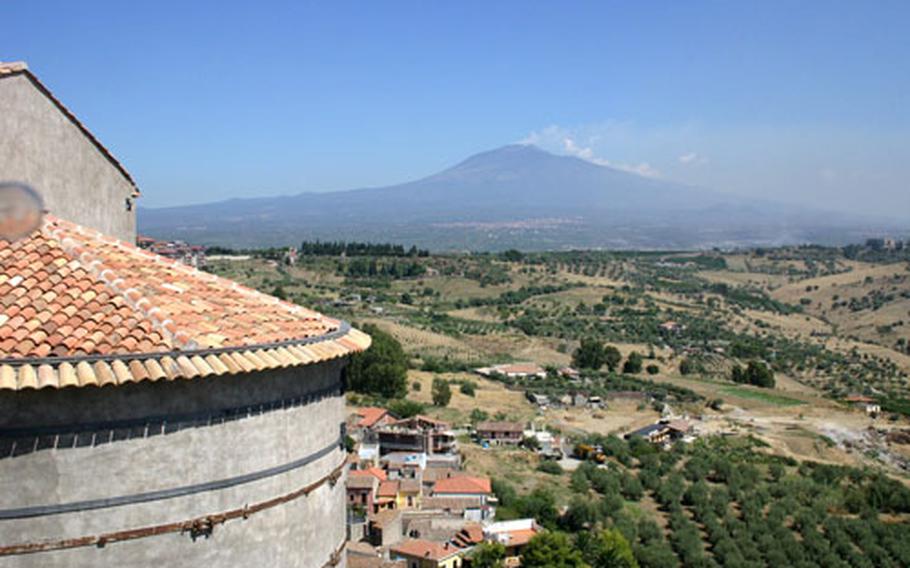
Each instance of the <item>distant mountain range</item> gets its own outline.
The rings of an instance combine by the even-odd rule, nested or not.
[[[283,246],[316,239],[397,242],[437,250],[500,250],[510,248],[533,250],[579,248],[648,249],[682,249],[811,243],[832,244],[855,242],[869,236],[906,229],[877,220],[747,199],[621,171],[572,157],[554,155],[530,145],[511,145],[472,156],[452,168],[419,180],[391,186],[322,193],[230,200],[198,205],[139,210],[139,232],[158,238],[179,239],[199,244],[239,247]]]

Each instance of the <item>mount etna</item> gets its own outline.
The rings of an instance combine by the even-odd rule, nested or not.
[[[775,245],[801,243],[839,244],[902,229],[897,223],[745,198],[630,173],[572,157],[555,155],[530,145],[511,145],[474,155],[450,168],[425,178],[397,185],[331,192],[232,200],[196,205],[139,210],[140,232],[154,237],[233,247],[284,246],[315,239],[399,242],[437,250],[500,250],[510,248],[529,250],[584,248],[640,249],[681,249]]]

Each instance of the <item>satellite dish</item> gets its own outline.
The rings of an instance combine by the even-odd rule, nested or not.
[[[24,184],[16,182],[0,182],[0,240],[5,240],[10,242],[18,240],[28,235],[40,227],[44,211],[44,204],[40,195],[32,188]]]

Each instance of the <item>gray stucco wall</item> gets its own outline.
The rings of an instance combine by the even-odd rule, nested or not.
[[[23,73],[0,78],[0,181],[17,181],[29,184],[42,194],[47,208],[54,215],[101,231],[129,242],[135,242],[136,226],[136,207],[127,212],[125,201],[135,190],[122,174],[77,127]]]
[[[182,487],[240,476],[273,468],[325,450],[318,459],[302,467],[259,480],[174,498],[76,512],[0,521],[0,547],[21,543],[74,538],[199,518],[282,496],[323,478],[343,462],[345,455],[337,444],[345,413],[341,385],[342,362],[338,361],[274,372],[172,382],[164,381],[117,386],[0,393],[0,437],[6,438],[0,458],[0,513],[22,507],[87,501]],[[322,567],[345,538],[345,491],[343,478],[333,485],[327,482],[308,495],[215,528],[211,536],[192,539],[186,534],[172,533],[105,545],[0,558],[0,567],[190,566],[261,567]],[[174,417],[166,428],[157,428],[161,417]],[[224,410],[248,409],[223,420]],[[26,441],[31,430],[39,431],[35,444]],[[123,421],[127,428],[108,427],[108,421]],[[83,429],[82,441],[66,432]],[[144,428],[140,425],[146,417],[153,417]]]

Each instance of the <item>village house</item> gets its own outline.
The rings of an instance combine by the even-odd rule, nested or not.
[[[437,512],[446,515],[466,519],[480,520],[484,518],[484,511],[486,506],[482,495],[471,495],[469,496],[452,497],[446,496],[431,496],[422,498],[421,510],[427,512]]]
[[[361,508],[364,512],[370,512],[374,510],[374,505],[378,492],[380,481],[377,477],[369,474],[357,474],[361,472],[352,471],[349,475],[346,485],[349,506]]]
[[[374,510],[377,512],[384,509],[399,509],[400,490],[400,480],[396,479],[388,479],[380,482],[377,491]]]
[[[514,364],[506,364],[475,369],[475,372],[483,376],[488,377],[499,375],[514,379],[539,378],[546,378],[547,374],[546,370],[534,363],[516,363]]]
[[[422,494],[422,483],[420,479],[414,478],[409,479],[403,479],[400,481],[398,498],[399,508],[419,508]]]
[[[540,394],[536,394],[528,392],[526,398],[533,404],[537,406],[542,409],[546,409],[551,403],[549,397],[546,395]]]
[[[678,440],[691,440],[690,436],[694,434],[694,429],[691,423],[686,420],[663,420],[657,423],[646,426],[625,435],[626,440],[638,437],[642,438],[655,445],[667,445]]]
[[[540,456],[546,459],[559,459],[563,457],[561,446],[561,439],[547,430],[537,429],[533,427],[523,432],[523,439],[535,439],[539,447],[538,452]]]
[[[367,468],[368,467],[375,467],[380,465],[380,450],[378,442],[368,442],[361,439],[356,449],[357,455],[357,459],[356,460],[359,467]]]
[[[385,547],[399,543],[403,537],[402,511],[395,509],[383,509],[369,515],[368,539],[372,545]]]
[[[377,510],[376,503],[379,491],[380,484],[388,479],[386,472],[378,467],[369,467],[362,469],[353,469],[349,471],[348,477],[346,485],[348,497],[348,503],[349,507],[356,507],[361,509],[365,512],[371,512]]]
[[[476,517],[471,520],[484,521],[493,517],[496,511],[493,505],[495,499],[492,495],[491,483],[490,478],[465,475],[438,480],[433,489],[431,495],[436,498],[477,498],[480,502],[480,510],[476,512]],[[472,515],[466,515],[469,519]]]
[[[507,561],[519,557],[522,551],[533,537],[537,535],[541,530],[534,518],[526,518],[492,523],[482,529],[484,541],[501,544],[505,547]]]
[[[625,439],[630,440],[634,438],[642,438],[655,445],[661,445],[670,442],[671,431],[666,424],[660,423],[654,423],[646,426],[629,433],[625,435]]]
[[[452,541],[457,547],[464,549],[470,549],[482,543],[484,539],[483,525],[475,522],[468,522],[453,536]]]
[[[519,444],[522,440],[524,429],[522,423],[498,421],[488,421],[478,423],[475,429],[478,440],[491,445],[515,444]]]
[[[457,440],[449,424],[421,415],[401,420],[390,421],[377,430],[377,434],[381,453],[385,454],[393,452],[419,452],[429,454],[450,454],[457,451]]]
[[[380,459],[380,463],[391,479],[410,478],[419,478],[424,470],[427,468],[427,455],[424,453],[410,452],[396,452],[387,454]]]
[[[464,564],[464,551],[449,542],[443,543],[417,539],[409,539],[391,547],[389,556],[394,560],[404,560],[408,568],[462,568]]]
[[[359,430],[366,430],[381,427],[395,420],[388,411],[387,409],[376,407],[363,407],[354,411],[355,419],[353,424],[353,428]]]
[[[876,416],[881,413],[881,406],[875,399],[862,395],[850,395],[843,400],[854,408],[864,411],[867,414],[871,416]]]
[[[383,552],[375,547],[366,542],[353,542],[348,544],[346,549],[347,555],[347,568],[406,568],[406,563],[403,561],[397,561],[385,560]]]
[[[149,251],[160,256],[174,260],[195,268],[204,268],[207,262],[206,257],[205,247],[197,245],[190,245],[182,241],[159,241],[148,237],[138,236],[136,242],[138,247]]]

